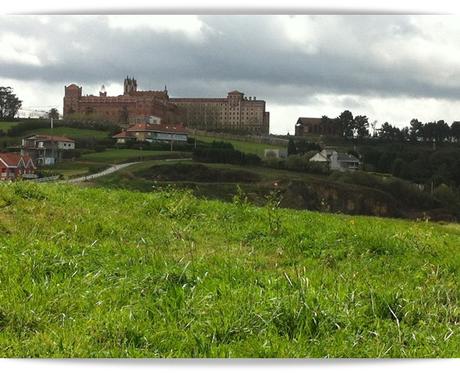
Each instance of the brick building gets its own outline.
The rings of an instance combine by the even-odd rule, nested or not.
[[[148,123],[152,117],[161,118],[161,123],[183,123],[186,127],[212,130],[228,129],[255,134],[269,134],[269,113],[265,111],[266,101],[245,97],[243,93],[236,91],[229,92],[226,98],[170,98],[167,89],[160,91],[138,91],[137,82],[134,78],[127,77],[124,81],[124,90],[123,95],[115,96],[108,96],[103,86],[98,96],[82,94],[82,88],[74,84],[65,87],[64,106],[63,112],[65,119],[74,114],[86,116],[92,116],[122,124]]]
[[[137,81],[133,78],[127,77],[124,82],[124,90],[123,95],[115,96],[108,96],[103,85],[98,96],[90,95],[82,95],[82,88],[74,84],[65,87],[64,106],[63,110],[64,118],[68,118],[72,114],[87,116],[91,116],[100,119],[105,119],[115,123],[126,124],[130,124],[148,122],[150,117],[158,117],[167,122],[179,120],[177,107],[173,104],[169,103],[169,98],[167,90],[161,91],[137,91]]]
[[[302,137],[311,134],[315,135],[338,136],[340,135],[340,128],[334,119],[322,118],[303,117],[299,117],[296,123],[295,128],[295,136]]]
[[[233,91],[228,93],[227,98],[171,98],[170,101],[178,106],[180,110],[182,122],[188,127],[209,130],[229,129],[238,132],[238,131],[261,135],[269,134],[269,112],[266,112],[266,105],[265,101],[256,99],[256,97],[245,97],[244,94],[238,91]]]

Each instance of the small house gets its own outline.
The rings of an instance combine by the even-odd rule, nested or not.
[[[15,180],[19,178],[24,177],[35,174],[36,167],[32,159],[29,155],[22,155],[18,153],[0,153],[0,180]]]
[[[123,144],[131,140],[142,142],[188,142],[188,134],[185,128],[182,124],[155,124],[143,123],[141,124],[136,124],[131,126],[127,129],[113,136],[119,144]]]
[[[62,160],[62,154],[66,151],[75,149],[75,142],[74,140],[64,136],[37,135],[33,135],[22,139],[21,150],[22,154],[29,154],[35,161],[38,165],[51,165]]]
[[[360,165],[359,159],[354,156],[350,154],[344,153],[340,153],[334,150],[328,149],[323,149],[322,151],[317,153],[308,160],[314,162],[319,162],[326,163],[329,167],[330,170],[347,171],[351,171],[359,169]]]

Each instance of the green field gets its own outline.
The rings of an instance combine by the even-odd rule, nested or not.
[[[214,137],[210,136],[204,136],[199,135],[195,136],[197,140],[205,142],[220,141],[227,142],[233,144],[235,149],[246,153],[252,153],[258,155],[263,158],[265,149],[285,149],[285,146],[260,143],[247,141],[233,140],[225,138]]]
[[[99,139],[108,138],[108,133],[104,131],[85,129],[81,129],[69,127],[57,127],[52,129],[50,128],[39,128],[29,132],[28,135],[33,134],[41,134],[61,136],[67,136],[73,139],[84,138],[92,138]]]
[[[19,183],[0,184],[0,261],[0,356],[5,357],[417,357],[460,357],[460,290],[458,281],[460,273],[460,226],[287,210],[276,208],[276,197],[265,207],[252,207],[239,198],[233,203],[199,200],[187,193],[170,190],[148,193],[62,185]]]
[[[51,166],[44,166],[39,169],[47,173],[58,174],[62,175],[64,179],[95,173],[106,168],[110,168],[110,164],[103,163],[99,162],[81,161],[70,161],[66,160]]]
[[[97,152],[83,155],[81,159],[91,161],[98,162],[117,163],[121,163],[126,162],[132,160],[143,160],[150,159],[153,157],[162,157],[181,158],[186,156],[190,158],[190,155],[179,152],[148,150],[126,149],[109,149],[102,152]]]
[[[6,132],[11,128],[17,125],[19,123],[17,122],[12,122],[0,121],[0,130]]]

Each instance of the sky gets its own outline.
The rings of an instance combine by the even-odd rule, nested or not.
[[[270,114],[270,131],[279,134],[293,133],[297,117],[338,116],[343,110],[350,110],[355,115],[366,115],[379,126],[386,121],[400,127],[407,126],[414,117],[424,122],[443,119],[449,123],[460,118],[460,20],[459,16],[351,15],[242,16],[145,15],[77,16],[6,16],[0,16],[0,86],[10,86],[23,102],[24,110],[57,108],[61,112],[65,85],[73,83],[83,86],[83,94],[97,94],[103,83],[109,95],[123,94],[123,79],[128,75],[137,78],[139,90],[162,90],[166,84],[171,97],[225,97],[228,92],[236,89],[250,96],[265,100]]]

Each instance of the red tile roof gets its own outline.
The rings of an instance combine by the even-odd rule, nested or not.
[[[4,163],[9,167],[17,167],[21,159],[21,155],[18,153],[0,153],[0,160]]]
[[[27,165],[30,161],[33,168],[36,168],[30,156],[28,155],[21,156],[21,154],[17,153],[0,153],[0,162],[4,163],[7,167],[17,167],[21,161],[21,159],[24,163],[24,166],[27,167]]]
[[[157,124],[153,125],[144,123],[142,124],[136,124],[130,127],[126,131],[127,133],[132,132],[157,132],[178,133],[182,133],[186,134],[187,132],[185,128],[182,124]]]
[[[127,132],[134,132],[147,131],[151,131],[151,125],[149,124],[144,123],[140,124],[136,124],[129,127],[126,131]]]
[[[114,136],[111,137],[113,138],[128,138],[133,137],[125,131],[123,131],[119,133],[114,135]]]
[[[152,129],[153,132],[159,132],[176,133],[180,133],[187,134],[186,128],[181,124],[162,124],[158,125],[155,125]]]
[[[73,142],[75,142],[74,140],[64,136],[60,136],[42,135],[33,135],[26,138],[29,139],[34,138],[38,140],[51,141]]]

